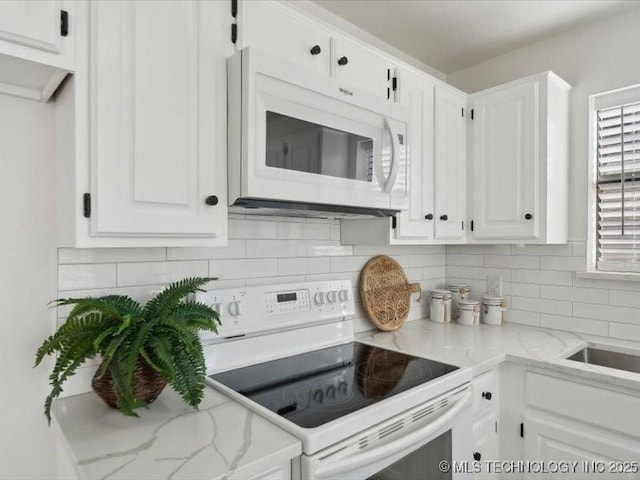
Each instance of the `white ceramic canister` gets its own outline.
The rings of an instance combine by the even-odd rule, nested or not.
[[[459,302],[468,298],[469,292],[469,284],[451,284],[447,287],[451,292],[452,299],[451,316],[454,320],[458,318],[458,306]]]
[[[498,297],[482,296],[482,323],[490,325],[503,325],[505,318],[506,304],[503,297]]]
[[[437,289],[429,291],[430,297],[430,319],[435,322],[442,323],[449,323],[451,320],[451,292],[448,290],[442,290]]]
[[[480,302],[475,300],[465,300],[467,299],[459,301],[458,310],[459,316],[458,314],[457,323],[468,326],[476,326],[479,324],[480,316]]]

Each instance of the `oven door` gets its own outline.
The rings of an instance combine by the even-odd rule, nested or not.
[[[471,394],[469,387],[465,386],[421,405],[322,451],[310,456],[303,455],[301,459],[301,478],[315,480],[336,479],[361,480],[365,479],[388,480],[403,480],[409,478],[448,479],[471,478],[472,446]]]
[[[241,197],[374,208],[406,208],[408,197],[406,137],[407,126],[404,107],[380,100],[356,89],[340,87],[337,82],[292,66],[288,62],[254,51],[243,51],[242,105],[244,110]]]

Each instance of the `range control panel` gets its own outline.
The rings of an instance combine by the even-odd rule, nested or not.
[[[314,282],[295,284],[260,286],[199,292],[196,295],[196,300],[209,305],[219,313],[221,324],[217,335],[207,332],[202,332],[201,336],[203,340],[222,340],[226,338],[238,336],[269,333],[270,331],[297,328],[305,325],[333,320],[338,321],[354,314],[355,309],[351,282],[347,280]]]

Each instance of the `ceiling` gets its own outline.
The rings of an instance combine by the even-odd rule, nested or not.
[[[640,1],[610,0],[533,0],[525,1],[469,0],[313,0],[317,4],[419,60],[445,73],[449,73],[479,63],[506,52],[529,44],[572,27],[584,24],[640,7]]]

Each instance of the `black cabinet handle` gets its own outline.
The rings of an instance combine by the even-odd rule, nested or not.
[[[533,217],[533,215],[529,213],[526,213],[525,215],[525,219],[527,220],[531,220]]]
[[[483,392],[481,396],[487,400],[491,400],[492,398],[492,393],[490,392]]]
[[[432,216],[434,215],[430,213],[426,215],[425,214],[425,219],[427,220],[431,220],[435,217]]]
[[[208,196],[205,201],[206,204],[210,206],[214,206],[218,204],[218,197],[214,195],[210,196]]]
[[[482,456],[481,455],[479,452],[474,452],[473,455],[474,460],[476,461],[480,461]]]
[[[447,221],[448,219],[448,215],[444,214],[445,215],[441,215],[440,218],[441,221]]]
[[[348,64],[348,58],[346,56],[342,56],[344,57],[339,58],[337,63],[339,64],[337,65],[343,66]]]
[[[314,45],[310,50],[311,55],[317,55],[321,53],[321,47],[318,45]]]

